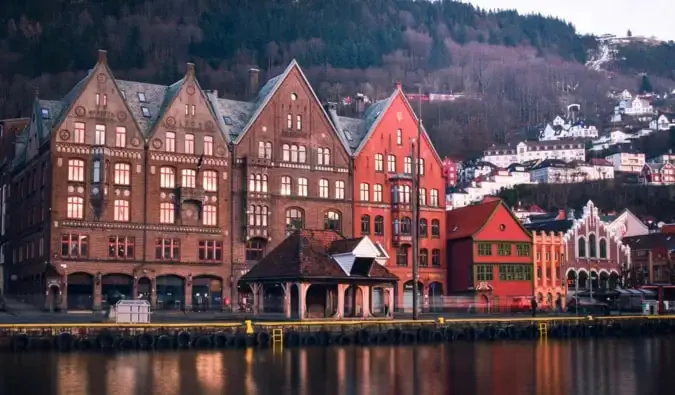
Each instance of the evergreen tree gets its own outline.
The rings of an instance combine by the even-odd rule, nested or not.
[[[653,88],[650,81],[648,76],[645,74],[643,74],[641,79],[640,88],[641,89],[639,89],[641,93],[651,93],[653,92]]]
[[[428,62],[429,67],[433,69],[437,69],[444,68],[449,66],[451,62],[451,55],[442,37],[437,34],[435,34],[433,38],[429,55]]]

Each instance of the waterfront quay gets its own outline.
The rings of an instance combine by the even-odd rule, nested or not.
[[[148,324],[76,323],[8,324],[0,325],[0,349],[18,352],[36,350],[82,351],[105,350],[145,350],[235,348],[258,347],[262,348],[273,347],[372,345],[384,345],[434,343],[461,341],[498,341],[555,338],[619,337],[630,336],[654,336],[675,333],[675,315],[669,316],[638,316],[570,317],[446,318],[415,320],[381,320],[256,321],[246,320],[242,322],[172,322]]]

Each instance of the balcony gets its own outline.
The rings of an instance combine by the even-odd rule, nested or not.
[[[396,245],[407,244],[411,244],[412,242],[412,235],[408,234],[393,234],[392,239],[392,244],[396,246]]]
[[[176,188],[176,195],[179,203],[181,204],[187,201],[193,201],[204,202],[205,196],[205,192],[203,188],[196,188],[180,187],[180,186]]]

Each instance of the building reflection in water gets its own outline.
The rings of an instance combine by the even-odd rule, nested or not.
[[[277,395],[379,395],[400,394],[423,395],[483,395],[511,393],[545,395],[625,395],[639,393],[675,393],[675,385],[669,372],[675,367],[675,339],[664,337],[649,339],[619,339],[524,342],[458,343],[410,347],[352,347],[289,349],[276,354],[269,350],[242,350],[104,354],[100,353],[43,354],[31,353],[22,354],[0,353],[0,394],[91,395],[214,395],[218,394]]]

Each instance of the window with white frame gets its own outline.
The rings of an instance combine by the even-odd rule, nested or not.
[[[283,144],[282,147],[282,160],[286,162],[289,162],[290,160],[290,145],[286,144]]]
[[[302,129],[302,116],[300,115],[296,115],[296,129],[299,131],[303,130]]]
[[[439,191],[436,189],[432,189],[430,192],[430,206],[434,207],[438,207],[439,203]]]
[[[396,132],[397,145],[399,145],[399,146],[403,144],[402,129],[398,128]]]
[[[205,156],[213,156],[213,147],[214,141],[213,136],[204,136],[204,141],[203,139],[204,145],[204,150],[203,152]]]
[[[171,224],[175,222],[175,207],[173,203],[165,202],[160,204],[160,223]]]
[[[218,175],[217,171],[209,170],[203,171],[203,187],[205,191],[214,192],[218,191]]]
[[[298,153],[298,162],[301,163],[306,163],[306,147],[304,146],[299,146]]]
[[[292,129],[293,125],[293,119],[292,114],[288,113],[287,116],[287,129]]]
[[[308,182],[307,178],[301,177],[299,178],[298,179],[298,196],[308,196]]]
[[[427,192],[425,188],[419,188],[419,200],[418,204],[421,206],[426,206],[426,198]]]
[[[419,158],[418,160],[419,166],[418,171],[420,176],[423,176],[425,173],[425,162],[424,158]]]
[[[292,182],[291,177],[287,176],[282,176],[281,181],[281,189],[280,194],[284,196],[288,196],[291,195]]]
[[[195,188],[196,184],[196,170],[190,169],[184,169],[182,170],[181,179],[181,187],[186,188]]]
[[[84,200],[82,197],[70,196],[67,199],[67,218],[74,219],[83,219]]]
[[[92,182],[96,183],[100,183],[102,174],[101,169],[101,161],[97,159],[93,161],[93,175]]]
[[[345,182],[340,180],[335,182],[335,199],[337,199],[341,200],[345,198]]]
[[[388,154],[388,172],[393,173],[397,172],[396,171],[396,158],[395,156],[390,154],[389,156]]]
[[[75,122],[74,127],[73,142],[79,144],[83,144],[85,143],[85,139],[86,129],[85,123],[81,122]]]
[[[114,185],[130,185],[130,178],[131,168],[130,164],[124,163],[116,163],[114,166]]]
[[[322,198],[328,198],[329,196],[329,184],[328,180],[322,178],[319,182],[319,192],[321,193],[318,195]]]
[[[126,128],[124,127],[118,126],[117,128],[116,126],[115,142],[115,146],[121,148],[127,147],[126,146]]]
[[[212,205],[205,205],[203,208],[203,225],[208,226],[216,226],[217,224],[217,210],[216,206]]]
[[[75,159],[70,159],[68,162],[68,181],[79,182],[84,182],[84,177],[85,165],[83,160]]]
[[[114,200],[114,221],[129,221],[130,210],[129,209],[129,201],[123,200]]]
[[[95,129],[95,145],[105,145],[106,135],[106,125],[102,124],[96,124]]]
[[[184,141],[185,145],[184,146],[184,152],[187,154],[194,154],[195,150],[195,135],[193,134],[185,134]]]
[[[412,172],[412,159],[410,156],[406,156],[404,159],[404,173],[407,174],[411,174]]]
[[[361,183],[360,186],[360,200],[363,201],[369,201],[369,184],[367,183]]]
[[[382,198],[383,188],[382,184],[375,184],[373,187],[373,201],[376,202],[382,202]]]
[[[375,171],[379,172],[383,171],[383,163],[384,159],[382,154],[378,153],[376,153],[374,158],[375,160]]]
[[[170,167],[160,167],[160,188],[175,188],[175,176],[176,174],[174,169]]]
[[[175,152],[176,148],[176,136],[175,132],[166,132],[165,137],[165,151],[168,152]]]

